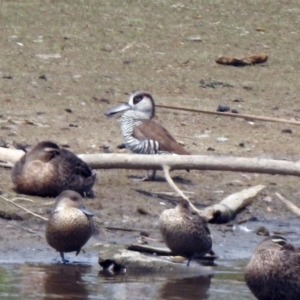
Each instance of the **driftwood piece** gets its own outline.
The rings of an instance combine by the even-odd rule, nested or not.
[[[263,185],[258,185],[253,187],[252,187],[233,194],[229,196],[224,199],[219,203],[208,207],[201,211],[201,215],[205,217],[210,223],[224,223],[228,222],[234,218],[238,212],[239,212],[247,206],[252,203],[252,202],[259,192],[260,192],[266,187]]]
[[[143,253],[154,254],[160,256],[175,256],[175,255],[170,249],[166,248],[157,247],[146,245],[134,244],[130,244],[132,245],[126,246],[127,251],[128,250],[135,251]],[[213,252],[211,253],[207,253],[205,256],[197,257],[197,254],[194,258],[200,259],[202,261],[200,262],[209,263],[214,262],[214,260],[218,258]]]
[[[180,261],[181,263],[174,262],[163,256],[159,257],[161,256],[139,253],[141,252],[127,250],[120,247],[105,246],[100,249],[98,261],[100,265],[104,270],[117,271],[125,270],[128,271],[149,272],[153,273],[157,272],[161,273],[168,272],[166,273],[173,272],[177,274],[178,270],[182,273],[190,274],[197,271],[197,275],[201,274],[203,275],[212,273],[211,267],[203,266],[199,267],[199,266],[194,259],[189,268],[186,267],[186,263],[182,260]],[[211,266],[214,260],[210,260],[210,264]]]
[[[216,63],[224,65],[241,66],[246,66],[258,64],[263,63],[267,61],[268,57],[266,54],[253,54],[255,55],[250,55],[239,58],[235,57],[226,56],[222,56],[217,59],[216,58]]]
[[[259,192],[266,187],[263,185],[259,185],[246,189],[245,189],[240,192],[231,195],[222,200],[219,204],[212,205],[201,211],[194,206],[189,200],[187,196],[178,188],[173,180],[170,176],[169,171],[169,167],[163,165],[164,174],[166,179],[169,184],[181,197],[189,202],[192,209],[197,213],[206,219],[209,223],[225,223],[230,221],[235,218],[236,214],[248,205],[249,205]]]
[[[6,162],[14,164],[17,161],[25,154],[25,152],[21,150],[15,149],[6,148],[0,147],[0,161],[5,163]]]

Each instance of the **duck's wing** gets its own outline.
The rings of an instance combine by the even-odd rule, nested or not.
[[[55,162],[59,167],[60,171],[60,173],[69,174],[74,174],[79,175],[85,177],[89,177],[93,175],[92,170],[87,164],[73,153],[70,151],[66,149],[61,149],[60,154],[60,155],[54,158]]]
[[[132,135],[133,137],[139,140],[153,140],[158,142],[160,151],[164,151],[184,155],[189,155],[190,153],[180,145],[168,131],[161,125],[153,120],[141,120],[142,123],[134,128]]]

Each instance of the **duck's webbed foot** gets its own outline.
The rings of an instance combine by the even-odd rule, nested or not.
[[[138,182],[143,181],[153,181],[155,180],[156,170],[147,170],[145,176],[143,178],[133,179],[133,180]]]

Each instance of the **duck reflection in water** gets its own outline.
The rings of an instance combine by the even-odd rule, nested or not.
[[[51,265],[44,267],[45,276],[44,279],[44,291],[45,295],[43,299],[45,300],[60,299],[88,299],[89,292],[88,288],[88,284],[83,280],[83,276],[91,272],[91,266],[73,265],[64,266],[60,265]]]
[[[187,299],[194,300],[208,299],[209,297],[208,291],[210,287],[212,275],[208,275],[204,276],[200,276],[176,279],[169,279],[162,287],[160,291],[160,299],[168,300],[169,299]]]

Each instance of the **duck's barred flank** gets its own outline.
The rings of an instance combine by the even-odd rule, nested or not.
[[[139,154],[170,154],[170,152],[164,151],[159,151],[160,147],[159,142],[154,140],[148,139],[140,140],[133,137],[133,131],[136,126],[142,124],[142,120],[148,119],[148,116],[142,112],[131,110],[124,112],[120,120],[120,122],[123,138],[124,143],[127,149],[134,153]]]

